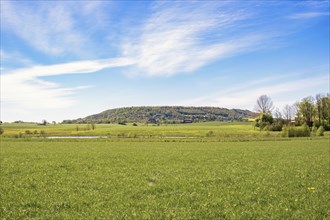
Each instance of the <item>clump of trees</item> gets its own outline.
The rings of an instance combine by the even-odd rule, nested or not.
[[[257,119],[256,120],[255,126],[260,128],[260,130],[279,131],[281,131],[284,123],[281,114],[277,109],[275,112],[275,119],[272,114],[272,113],[275,107],[271,99],[271,98],[266,95],[263,95],[259,97],[255,106],[255,111],[259,113],[259,115]]]
[[[317,94],[315,97],[307,97],[292,105],[285,105],[281,113],[278,109],[276,109],[270,97],[263,95],[258,98],[255,107],[255,111],[259,113],[259,114],[255,122],[255,127],[259,127],[260,130],[277,131],[283,131],[283,136],[292,137],[309,136],[312,134],[323,137],[324,131],[330,131],[330,95]]]
[[[326,96],[319,94],[314,98],[312,97],[307,97],[302,100],[301,102],[297,103],[297,109],[298,109],[296,117],[296,124],[299,125],[306,124],[310,127],[315,127],[320,128],[318,127],[323,126],[326,131],[330,130],[330,93]]]

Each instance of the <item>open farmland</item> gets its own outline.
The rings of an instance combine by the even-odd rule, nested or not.
[[[36,124],[22,123],[23,124],[15,123],[6,123],[1,126],[4,128],[4,137],[26,137],[26,138],[43,136],[98,136],[117,137],[121,138],[125,137],[132,138],[148,138],[153,137],[157,138],[162,137],[191,137],[198,138],[202,137],[215,138],[247,138],[280,137],[280,132],[276,132],[260,131],[259,128],[254,128],[253,122],[235,122],[231,123],[225,122],[207,122],[203,123],[180,124],[172,125],[162,125],[158,126],[154,125],[150,125],[138,124],[138,126],[132,126],[132,124],[123,125],[113,124],[96,124],[94,131],[91,127],[91,124],[61,124],[42,126]]]
[[[72,141],[66,140],[20,139],[7,139],[3,138],[1,142],[1,183],[0,187],[1,203],[0,215],[2,219],[172,219],[326,219],[330,217],[329,196],[329,138],[313,140],[308,138],[277,141],[221,142],[188,142],[148,142],[129,141],[116,142],[105,139]]]

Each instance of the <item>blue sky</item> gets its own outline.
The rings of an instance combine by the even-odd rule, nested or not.
[[[329,1],[110,1],[1,1],[1,121],[25,120],[30,121],[76,119],[111,108],[134,106],[178,105],[183,106],[213,106],[253,110],[257,98],[261,95],[266,94],[271,97],[275,105],[280,109],[286,104],[292,104],[307,96],[329,92]]]

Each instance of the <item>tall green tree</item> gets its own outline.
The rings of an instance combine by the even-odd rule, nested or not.
[[[310,128],[311,126],[312,128],[315,117],[316,111],[314,103],[314,98],[310,96],[305,98],[299,103],[298,104],[298,109],[297,116],[300,121],[301,122],[306,123]]]
[[[322,119],[321,124],[329,129],[326,130],[329,130],[330,128],[330,94],[327,94],[327,96],[322,97],[320,101],[321,102],[321,106],[320,113]]]

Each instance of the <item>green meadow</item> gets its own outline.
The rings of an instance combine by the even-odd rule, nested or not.
[[[143,124],[138,124],[136,127],[131,124],[124,125],[114,124],[95,124],[95,129],[92,129],[92,124],[50,124],[46,126],[24,123],[4,123],[2,126],[4,130],[3,137],[23,137],[27,138],[31,137],[52,136],[101,136],[125,138],[149,138],[153,137],[156,138],[177,137],[181,138],[188,137],[201,138],[205,137],[212,138],[249,138],[247,139],[266,137],[281,137],[280,132],[274,132],[262,131],[258,128],[253,126],[254,122],[234,122],[230,123],[226,122],[207,122],[203,123],[180,124],[170,125],[163,124],[159,126],[151,124],[147,125]]]
[[[247,141],[210,141],[206,138],[196,139],[154,139],[150,142],[137,138],[110,138],[87,140],[28,138],[14,138],[2,137],[1,142],[1,156],[0,213],[1,219],[330,219],[329,162],[329,137],[280,139],[269,141],[258,141],[254,139]],[[179,135],[203,134],[213,126],[219,128],[212,123],[206,129],[182,131]],[[173,135],[164,127],[155,127],[149,126],[151,130]],[[245,129],[247,133],[254,133],[253,127]],[[118,127],[122,129],[136,129],[131,127]],[[50,133],[51,125],[44,128]],[[71,129],[71,126],[62,126],[66,129]],[[96,131],[103,126],[97,125]],[[184,125],[196,127],[201,125]],[[237,124],[235,128],[242,126]]]

